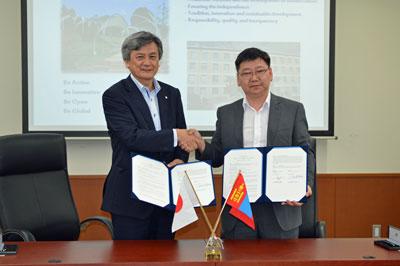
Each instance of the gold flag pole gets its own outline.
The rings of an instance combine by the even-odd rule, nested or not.
[[[212,230],[211,235],[212,236],[214,236],[220,220],[222,213],[226,205],[227,202],[227,198],[224,203],[222,208],[221,209],[216,221]]]
[[[215,234],[215,232],[217,228],[223,211],[227,203],[228,199],[225,199],[225,201],[221,209],[214,226],[211,233],[211,236],[214,236]],[[241,169],[240,171],[239,169],[238,174],[236,178],[233,183],[234,185],[236,181],[236,180],[241,172]]]
[[[187,178],[188,179],[193,191],[194,191],[196,197],[203,215],[208,226],[210,231],[211,231],[211,234],[213,234],[213,229],[207,215],[206,214],[204,209],[201,203],[198,195],[192,183],[186,170],[184,171]]]
[[[207,260],[221,260],[222,258],[223,241],[218,237],[215,234],[217,228],[221,218],[222,214],[223,211],[228,201],[228,199],[226,199],[220,211],[214,226],[211,232],[211,235],[207,242],[205,250],[205,256]],[[235,184],[238,177],[241,172],[241,170],[239,170],[238,175],[234,181],[234,182],[232,186]]]

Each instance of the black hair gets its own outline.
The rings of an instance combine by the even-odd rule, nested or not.
[[[270,57],[267,52],[261,50],[257,48],[251,47],[253,48],[248,48],[239,53],[236,60],[235,61],[236,70],[239,71],[240,64],[245,61],[251,61],[259,58],[265,61],[269,68],[270,66],[271,61]]]

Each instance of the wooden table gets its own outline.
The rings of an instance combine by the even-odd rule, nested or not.
[[[308,239],[290,240],[224,241],[223,261],[204,261],[203,250],[205,244],[204,240],[152,241],[88,241],[32,242],[18,243],[19,247],[18,254],[0,257],[0,265],[119,265],[243,265],[247,266],[256,265],[359,265],[400,265],[400,251],[388,251],[373,245],[373,239]]]

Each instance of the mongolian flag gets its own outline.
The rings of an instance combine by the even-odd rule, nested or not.
[[[231,214],[239,219],[254,230],[255,230],[255,225],[253,216],[250,204],[244,179],[241,173],[239,173],[234,184],[233,183],[232,189],[229,196],[227,200],[227,204],[231,206],[230,214]]]

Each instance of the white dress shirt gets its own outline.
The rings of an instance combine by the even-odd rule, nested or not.
[[[264,103],[261,108],[257,111],[252,107],[250,105],[244,96],[243,103],[244,112],[243,127],[243,143],[244,147],[263,147],[267,146],[267,135],[269,115],[270,101],[271,96],[270,91]]]
[[[161,89],[161,87],[156,79],[153,80],[154,87],[153,91],[146,87],[142,84],[131,74],[130,76],[131,78],[134,82],[143,96],[149,108],[150,113],[156,130],[157,131],[161,130],[161,125],[159,109],[158,102],[157,94]],[[174,147],[176,147],[178,143],[177,134],[175,129],[173,129],[174,143]]]

